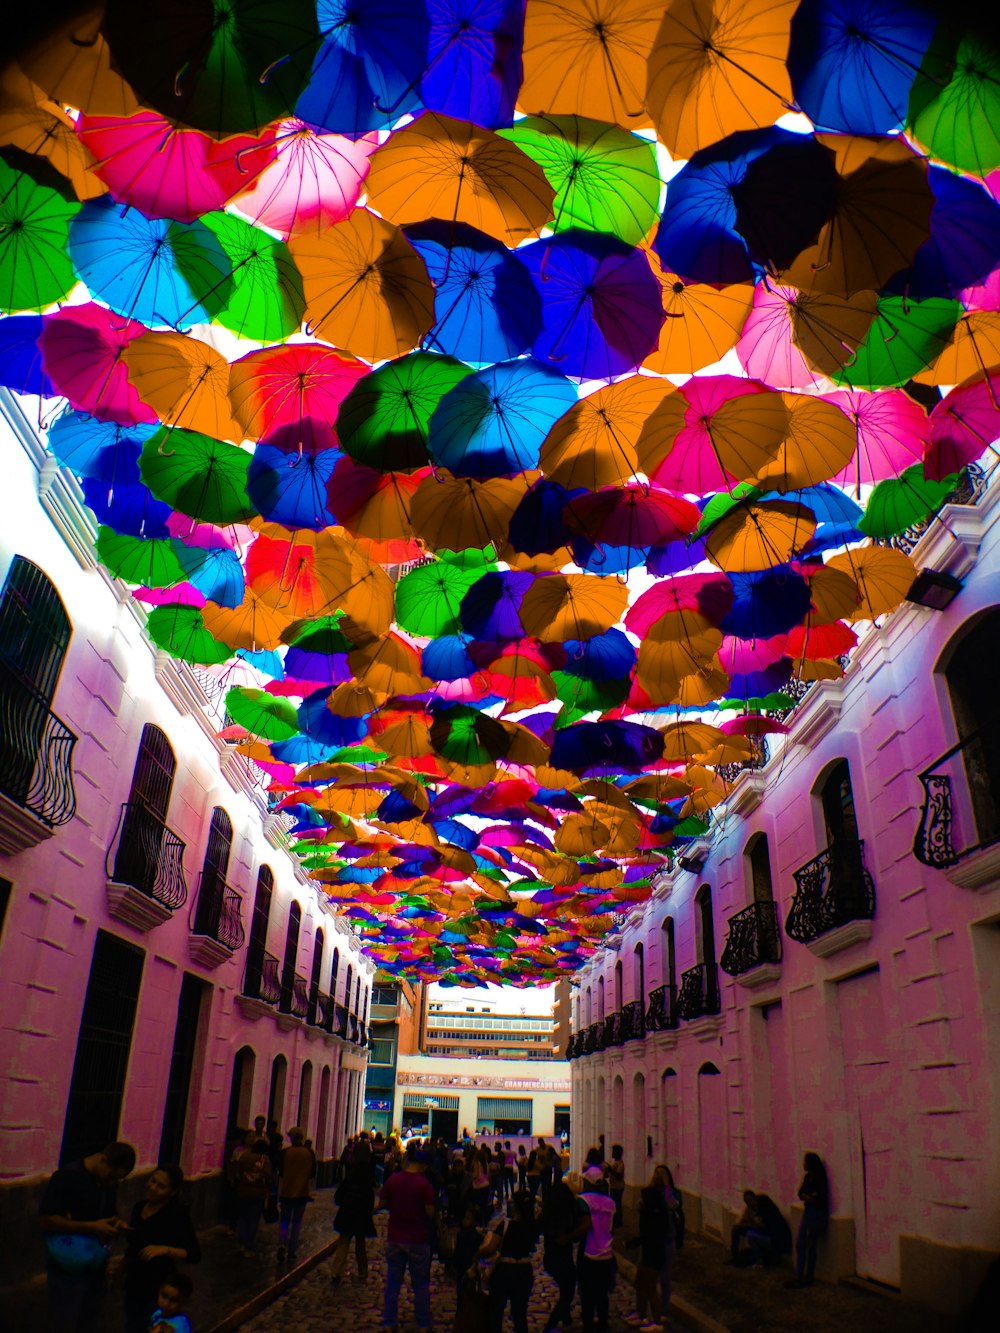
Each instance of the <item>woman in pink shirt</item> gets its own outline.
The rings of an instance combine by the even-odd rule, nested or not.
[[[582,1246],[578,1267],[578,1274],[584,1333],[602,1332],[608,1328],[609,1298],[615,1271],[615,1262],[612,1245],[615,1211],[615,1204],[609,1196],[606,1181],[588,1182],[586,1190],[579,1196],[589,1209],[590,1221]]]

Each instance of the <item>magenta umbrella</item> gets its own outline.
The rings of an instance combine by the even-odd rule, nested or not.
[[[157,414],[141,400],[129,381],[123,354],[130,342],[148,331],[145,326],[92,303],[64,308],[46,316],[38,342],[41,349],[43,367],[57,391],[75,407],[102,421],[111,421],[126,425],[158,421]]]
[[[577,496],[568,502],[564,511],[567,526],[595,543],[636,548],[663,545],[689,535],[698,525],[701,515],[695,504],[650,485],[627,484]]]
[[[290,233],[323,228],[345,219],[358,202],[368,173],[370,156],[379,143],[374,133],[355,140],[340,135],[317,132],[300,120],[290,119],[279,123],[274,130],[275,153],[260,172],[245,180],[232,204],[249,218],[287,237]]]
[[[997,453],[993,443],[1000,435],[1000,374],[978,375],[953,389],[932,410],[929,420],[929,430],[924,457],[924,474],[930,480],[941,480],[981,457],[988,450]]]
[[[142,110],[130,116],[80,116],[76,132],[96,160],[93,171],[108,186],[114,198],[152,217],[190,223],[205,213],[220,209],[235,194],[246,189],[254,174],[264,169],[275,156],[274,131],[268,128],[259,135],[238,135],[217,140],[196,129],[180,128],[153,110]]]
[[[856,390],[831,392],[824,399],[838,406],[855,424],[858,443],[857,449],[848,466],[830,480],[860,496],[860,487],[899,476],[906,468],[922,461],[928,420],[923,409],[901,389],[886,389],[875,392]]]
[[[791,390],[808,389],[823,377],[812,369],[794,341],[793,318],[794,303],[799,294],[797,288],[760,282],[754,289],[753,304],[735,348],[737,356],[749,376],[773,388]]]

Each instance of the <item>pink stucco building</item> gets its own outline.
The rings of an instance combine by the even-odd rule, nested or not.
[[[144,636],[142,609],[94,560],[93,520],[72,477],[54,464],[20,405],[0,390],[0,586],[0,1213],[11,1226],[33,1213],[38,1189],[59,1161],[90,1152],[115,1135],[135,1144],[140,1172],[161,1160],[179,1160],[193,1184],[192,1201],[201,1216],[209,1215],[229,1132],[261,1113],[305,1128],[321,1160],[333,1158],[362,1122],[372,967],[354,935],[289,853],[283,817],[269,814],[261,774],[220,738],[224,683],[166,657]],[[25,1251],[6,1246],[0,1285],[25,1272]]]
[[[827,1277],[855,1273],[901,1289],[904,1296],[947,1312],[964,1305],[1000,1244],[1000,851],[1000,486],[995,475],[978,499],[945,509],[912,551],[918,567],[950,575],[965,585],[944,611],[908,603],[864,635],[842,680],[815,683],[789,717],[790,735],[772,741],[766,765],[739,775],[707,838],[686,847],[647,903],[634,908],[576,981],[571,1053],[575,1160],[601,1134],[624,1145],[629,1183],[642,1184],[657,1161],[667,1161],[686,1197],[689,1226],[726,1236],[745,1187],[768,1192],[795,1222],[802,1152],[819,1152],[831,1177],[832,1222],[818,1271]]]

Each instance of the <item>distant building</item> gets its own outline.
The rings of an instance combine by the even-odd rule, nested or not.
[[[500,1136],[514,1140],[540,1136],[555,1137],[570,1129],[570,1072],[568,1063],[551,1059],[547,1063],[509,1060],[502,1065],[482,1059],[444,1059],[418,1055],[400,1055],[397,1067],[397,1100],[401,1128],[415,1133],[442,1137],[456,1143],[464,1129],[477,1136]]]
[[[523,1010],[511,1004],[509,989],[498,993],[495,999],[483,1000],[478,996],[473,1002],[460,995],[453,1000],[429,999],[426,1005],[421,1047],[425,1055],[454,1058],[491,1058],[538,1061],[558,1059],[555,1017],[553,1011],[531,1013],[526,1005]]]
[[[424,986],[420,983],[412,984],[379,971],[376,976],[372,993],[369,1060],[365,1091],[364,1128],[388,1134],[400,1121],[395,1095],[397,1061],[400,1054],[412,1054],[417,1050],[420,1012]]]

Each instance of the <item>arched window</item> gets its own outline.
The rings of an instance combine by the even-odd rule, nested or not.
[[[614,1007],[615,1011],[620,1011],[623,1004],[623,969],[621,960],[616,960],[614,971]]]
[[[594,1022],[593,1009],[593,999],[592,988],[589,984],[586,989],[585,1008],[585,1025],[589,1026]]]
[[[226,880],[233,833],[231,822],[225,810],[219,807],[213,809],[201,876],[198,903],[194,928],[194,933],[217,939],[222,921],[227,887]]]
[[[301,1068],[298,1106],[296,1124],[304,1130],[309,1137],[309,1118],[311,1106],[311,1100],[313,1072],[312,1062],[307,1060]]]
[[[664,982],[668,987],[668,995],[671,999],[676,996],[677,980],[675,941],[675,927],[673,918],[668,916],[662,921],[661,934],[662,964],[661,972]]]
[[[340,954],[339,947],[335,947],[333,954],[331,975],[330,992],[332,998],[336,1001],[340,960]]]
[[[957,850],[971,850],[970,844],[986,845],[1000,838],[1000,696],[996,691],[993,673],[996,669],[997,646],[1000,642],[1000,609],[995,609],[980,620],[961,639],[951,656],[945,671],[965,773],[977,838],[965,838],[966,846]]]
[[[291,1011],[294,990],[297,956],[301,925],[301,906],[294,900],[290,906],[282,968],[280,1008],[285,1012]]]
[[[49,713],[71,636],[71,624],[56,589],[40,568],[18,555],[11,563],[0,599],[0,790],[18,805],[28,806],[52,824],[61,824],[73,816],[75,806],[69,763],[71,733]],[[35,770],[41,754],[54,748],[56,755],[65,749],[64,797],[57,806],[51,793],[37,790]],[[51,775],[47,775],[46,787],[51,783]]]
[[[323,959],[324,941],[322,929],[317,929],[315,936],[310,981],[308,1022],[316,1023],[317,1010]]]
[[[254,1072],[256,1056],[252,1046],[243,1046],[237,1050],[233,1062],[227,1124],[227,1138],[232,1137],[237,1129],[246,1129],[250,1127]]]
[[[359,974],[356,980],[353,1013],[360,1015],[360,1002],[361,978]]]
[[[246,963],[244,993],[248,996],[265,999],[274,1004],[278,997],[273,988],[277,978],[274,974],[275,962],[272,958],[268,986],[264,985],[266,947],[274,880],[272,870],[266,864],[259,867],[251,924]]]
[[[865,887],[861,844],[848,760],[842,759],[831,767],[822,783],[819,791],[830,859],[829,872],[831,886],[835,886],[837,895],[845,905],[856,900],[858,907],[867,899],[867,891]],[[854,911],[853,915],[870,915],[869,912]]]
[[[711,887],[704,883],[697,892],[695,898],[697,914],[696,930],[698,961],[702,966],[703,976],[703,992],[704,1008],[702,1012],[711,1014],[719,1012],[719,989],[718,985],[714,922]]]
[[[128,799],[122,810],[121,829],[112,875],[116,883],[129,885],[172,908],[182,905],[186,897],[182,858],[184,844],[166,826],[166,817],[177,762],[166,735],[157,726],[146,724],[142,731]]]
[[[351,991],[353,976],[353,965],[349,964],[346,971],[345,978],[344,998],[343,1000],[344,1008],[350,1011]]]
[[[646,996],[644,962],[644,945],[640,942],[635,945],[633,953],[634,965],[634,995],[637,1000],[644,1001]]]
[[[598,1010],[597,1021],[602,1021],[605,1017],[605,994],[604,977],[599,977],[597,981],[597,998]]]
[[[279,1053],[272,1062],[268,1101],[268,1130],[274,1122],[280,1127],[283,1119],[287,1074],[287,1058]]]
[[[744,853],[749,866],[754,903],[773,903],[773,889],[767,836],[762,832],[756,834],[748,841]]]

